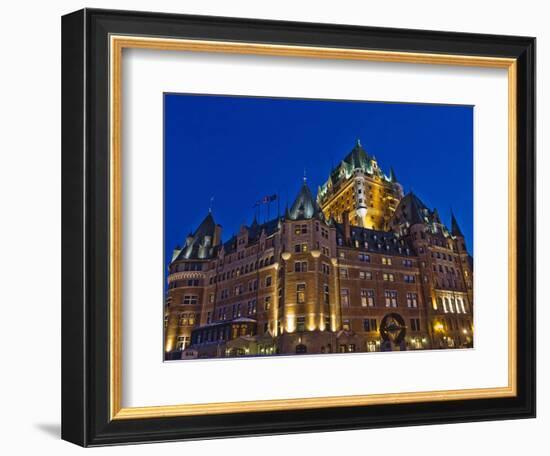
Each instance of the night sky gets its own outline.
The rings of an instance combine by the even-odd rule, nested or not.
[[[443,221],[450,227],[451,206],[466,238],[468,248],[473,254],[473,107],[419,104],[243,97],[176,94],[165,94],[164,122],[165,128],[165,263],[170,261],[173,248],[184,243],[188,233],[194,231],[208,212],[212,196],[214,220],[223,226],[223,241],[239,230],[241,224],[251,224],[255,211],[253,204],[265,195],[279,194],[281,215],[286,204],[290,206],[301,185],[305,169],[308,184],[316,196],[317,186],[326,181],[329,171],[350,152],[358,138],[369,155],[374,155],[383,171],[388,174],[391,165],[406,194],[411,188],[430,209],[437,208]],[[277,215],[277,201],[270,207],[270,219]],[[267,217],[267,204],[260,213],[260,223]]]

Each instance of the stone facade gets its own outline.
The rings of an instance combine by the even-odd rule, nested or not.
[[[472,260],[457,222],[453,214],[450,230],[442,223],[436,210],[429,210],[413,192],[404,196],[392,170],[387,177],[378,167],[374,158],[367,155],[359,143],[331,174],[314,199],[305,179],[291,208],[283,215],[260,225],[256,220],[226,242],[221,242],[221,229],[210,212],[196,231],[187,238],[184,247],[175,249],[168,275],[168,290],[165,308],[165,359],[190,359],[202,357],[256,356],[473,347],[473,275]]]

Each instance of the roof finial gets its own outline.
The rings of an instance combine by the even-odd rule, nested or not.
[[[307,180],[306,173],[306,168],[304,167],[303,181],[305,184]]]
[[[356,145],[360,147],[361,147],[361,143],[360,138],[357,138],[356,141]]]
[[[211,196],[210,198],[209,213],[213,212],[212,211],[212,209],[214,198],[214,196]]]

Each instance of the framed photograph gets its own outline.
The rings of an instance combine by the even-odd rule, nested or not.
[[[86,9],[62,17],[63,276],[62,293],[62,438],[83,446],[535,417],[535,38]]]

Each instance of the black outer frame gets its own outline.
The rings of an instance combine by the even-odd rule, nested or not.
[[[304,23],[122,11],[84,9],[62,17],[62,438],[81,446],[94,446],[114,444],[371,428],[535,417],[535,48],[535,38]],[[109,421],[109,59],[108,38],[110,34],[138,35],[280,44],[517,58],[518,101],[517,136],[517,221],[517,286],[518,292],[517,315],[517,396],[512,398],[484,399],[406,404],[341,407],[319,409]]]

